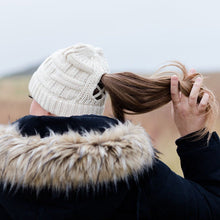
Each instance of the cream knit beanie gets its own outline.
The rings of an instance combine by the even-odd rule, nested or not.
[[[30,94],[36,102],[40,104],[40,106],[49,112],[58,116],[66,116],[88,114],[95,114],[100,115],[104,112],[105,96],[104,89],[99,87],[98,83],[104,73],[109,73],[109,67],[101,49],[85,44],[78,44],[73,46],[63,49],[57,51],[47,58],[33,75],[29,84],[29,90]],[[94,94],[95,89],[99,93]],[[98,96],[101,99],[97,99]]]

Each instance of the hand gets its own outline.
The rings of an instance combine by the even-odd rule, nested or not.
[[[173,117],[178,130],[181,136],[184,136],[188,134],[199,130],[205,128],[206,124],[206,117],[205,113],[209,98],[209,94],[205,93],[202,98],[199,104],[198,105],[197,100],[200,88],[202,84],[202,79],[203,78],[199,77],[196,79],[191,91],[189,97],[187,97],[179,92],[178,87],[178,77],[176,76],[172,76],[171,79],[171,95],[173,107]],[[189,72],[194,73],[195,71],[196,70],[192,70]]]

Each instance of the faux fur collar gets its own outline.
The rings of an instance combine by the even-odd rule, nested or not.
[[[38,190],[45,187],[57,190],[62,190],[73,189],[78,187],[111,182],[116,182],[120,180],[125,180],[130,176],[136,176],[144,170],[152,167],[155,156],[155,153],[148,136],[142,127],[127,122],[124,124],[120,124],[105,130],[105,132],[101,134],[97,132],[90,132],[83,135],[70,131],[62,135],[51,133],[50,137],[41,138],[37,135],[28,137],[21,136],[16,125],[0,125],[0,181],[7,185],[23,187],[31,187]]]

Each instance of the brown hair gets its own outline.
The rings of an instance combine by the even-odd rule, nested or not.
[[[198,76],[202,76],[198,73],[188,75],[185,66],[178,62],[174,62],[170,64],[163,66],[158,73],[150,77],[143,77],[130,72],[125,72],[110,74],[104,74],[101,80],[106,90],[109,94],[111,99],[112,107],[114,116],[118,119],[123,122],[125,121],[125,114],[139,114],[149,112],[158,108],[166,104],[171,101],[170,84],[170,79],[173,74],[179,75],[179,89],[184,95],[188,97],[192,88],[193,84]],[[197,133],[197,136],[202,137],[210,130],[217,115],[218,110],[218,106],[214,94],[203,85],[200,90],[198,98],[197,103],[199,103],[204,93],[208,93],[210,97],[208,105],[206,110],[207,118],[207,127]],[[175,71],[164,71],[168,67],[176,67],[181,70],[181,74]]]

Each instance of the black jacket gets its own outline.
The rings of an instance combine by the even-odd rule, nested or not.
[[[186,139],[181,138],[176,141],[178,147],[177,151],[180,157],[185,178],[178,176],[157,158],[157,154],[153,148],[149,138],[144,129],[129,122],[123,124],[113,119],[104,116],[86,115],[82,116],[65,117],[29,116],[20,119],[12,125],[0,125],[0,176],[1,180],[0,191],[0,219],[32,219],[95,219],[184,219],[188,220],[193,219],[220,219],[220,143],[218,135],[213,132],[209,144],[207,145],[207,136],[199,141],[193,142],[190,137]]]

